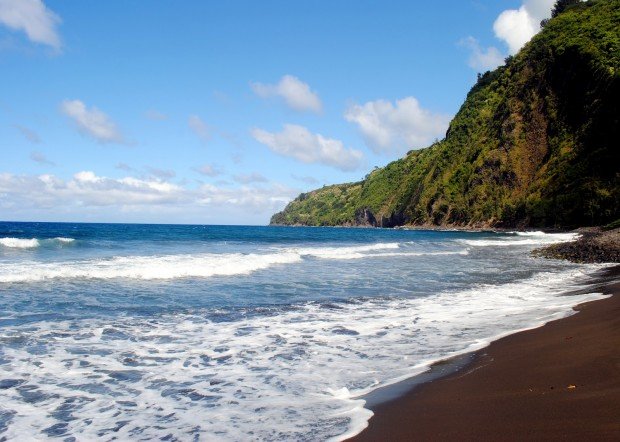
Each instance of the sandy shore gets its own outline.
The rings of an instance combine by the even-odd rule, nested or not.
[[[551,322],[543,327],[515,334],[497,341],[474,355],[473,362],[461,370],[446,377],[419,386],[397,399],[376,406],[368,428],[352,440],[360,441],[477,440],[620,440],[620,283],[610,283],[597,290],[615,295],[607,299],[584,304],[576,308],[579,313],[564,319]],[[616,276],[620,273],[619,266],[611,271]]]

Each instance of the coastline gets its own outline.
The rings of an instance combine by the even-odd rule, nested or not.
[[[547,440],[552,439],[575,440],[593,437],[599,440],[619,440],[620,433],[620,349],[617,345],[620,339],[620,265],[604,271],[594,289],[613,295],[606,299],[584,303],[573,308],[579,313],[547,323],[541,327],[515,333],[493,342],[485,348],[470,354],[467,361],[453,364],[452,370],[434,366],[435,374],[426,380],[401,385],[399,393],[383,401],[369,402],[368,406],[374,413],[367,428],[349,440],[355,441],[400,440]]]

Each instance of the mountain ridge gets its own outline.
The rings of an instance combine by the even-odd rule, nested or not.
[[[508,57],[505,65],[479,76],[460,109],[450,124],[444,139],[424,149],[409,152],[402,158],[372,171],[362,181],[328,186],[300,195],[283,210],[272,217],[270,224],[330,226],[336,225],[394,227],[403,225],[457,227],[570,227],[605,224],[619,218],[620,194],[620,157],[616,145],[620,139],[618,127],[620,86],[620,0],[592,0],[572,7],[546,23],[543,29],[515,57]]]

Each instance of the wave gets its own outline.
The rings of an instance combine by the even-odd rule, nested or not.
[[[270,254],[236,254],[173,255],[159,256],[138,256],[116,257],[104,259],[64,262],[45,263],[37,262],[13,263],[0,266],[0,282],[26,282],[60,278],[107,279],[120,278],[126,278],[150,280],[161,279],[171,279],[187,277],[205,277],[231,275],[248,274],[254,271],[264,269],[276,264],[288,264],[300,261],[301,257],[297,254],[292,253]]]
[[[9,237],[0,238],[0,246],[8,248],[27,249],[31,249],[36,248],[47,245],[66,245],[75,242],[75,238],[62,237],[58,237],[46,239],[42,239],[32,238],[28,239]]]
[[[510,236],[500,237],[496,239],[474,239],[470,240],[466,239],[460,239],[459,242],[470,246],[478,247],[497,246],[502,247],[511,246],[540,245],[551,244],[570,241],[577,239],[580,235],[576,233],[555,233],[533,232],[515,232],[517,236]]]
[[[517,236],[532,237],[536,237],[541,239],[545,241],[567,241],[574,240],[580,237],[579,233],[570,232],[560,233],[547,233],[540,231],[528,231],[526,232],[515,232]]]
[[[40,243],[38,239],[34,238],[30,239],[25,239],[9,237],[0,238],[0,245],[7,248],[17,248],[21,249],[34,248],[39,247]]]
[[[545,232],[541,231],[517,231],[513,232],[509,232],[515,234],[518,236],[542,236],[547,235]]]
[[[2,336],[15,342],[4,357],[10,362],[0,367],[0,374],[27,385],[32,395],[38,394],[37,413],[16,413],[7,425],[4,435],[11,441],[63,422],[67,435],[86,440],[116,437],[121,440],[158,439],[167,434],[180,440],[217,434],[219,440],[342,440],[363,430],[373,413],[365,408],[364,394],[427,370],[434,362],[483,347],[499,337],[572,314],[572,305],[605,297],[598,293],[561,297],[563,290],[579,288],[585,276],[597,267],[593,266],[553,273],[538,273],[527,279],[505,284],[481,286],[457,292],[447,291],[420,298],[379,298],[339,303],[337,310],[315,301],[261,315],[249,315],[233,321],[211,321],[204,311],[147,318],[128,316],[36,322],[25,327],[8,326]],[[24,409],[27,397],[16,394],[4,396],[3,406],[11,411]],[[36,370],[27,369],[42,358],[32,352],[32,342],[45,348],[45,362]],[[57,410],[69,403],[73,419],[65,422]]]
[[[402,249],[400,243],[378,243],[364,246],[300,248],[276,248],[270,253],[226,253],[180,254],[156,256],[118,256],[110,258],[55,262],[43,262],[31,261],[0,264],[0,282],[32,282],[53,279],[106,279],[123,278],[149,280],[159,280],[183,278],[205,278],[217,276],[245,275],[277,265],[294,264],[309,258],[328,260],[348,260],[370,258],[454,255],[466,255],[468,250],[416,252],[406,247]]]
[[[378,243],[374,244],[361,246],[335,247],[298,248],[286,249],[297,253],[301,256],[309,256],[324,259],[339,259],[343,260],[352,259],[361,259],[369,256],[369,252],[375,252],[383,250],[390,250],[399,249],[399,243]]]

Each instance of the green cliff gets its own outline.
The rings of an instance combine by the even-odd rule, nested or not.
[[[425,149],[410,152],[404,157],[370,173],[360,182],[328,186],[300,195],[283,210],[272,217],[271,224],[306,225],[368,225],[388,227],[403,225],[534,227],[569,227],[604,224],[619,218],[620,196],[620,139],[618,119],[620,112],[620,0],[588,1],[571,7],[546,23],[544,29],[516,55],[508,58],[505,65],[480,77],[451,123],[444,139]]]

